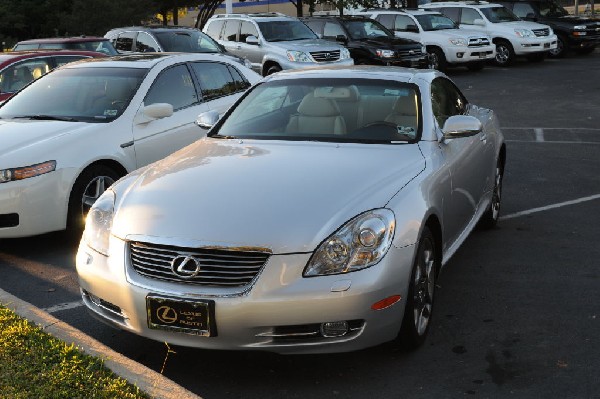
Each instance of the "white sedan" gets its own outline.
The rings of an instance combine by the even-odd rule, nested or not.
[[[83,225],[84,216],[94,202],[108,186],[129,172],[160,159],[204,136],[206,132],[194,123],[199,114],[210,110],[222,114],[252,84],[261,77],[225,55],[159,53],[125,56],[67,65],[35,81],[3,104],[0,112],[0,238],[29,236]]]
[[[203,113],[197,123],[213,127],[206,137],[161,161],[126,176],[101,196],[89,213],[76,261],[84,303],[98,318],[117,327],[162,342],[210,349],[265,350],[284,353],[352,351],[396,339],[408,348],[422,345],[430,325],[437,274],[478,223],[491,228],[498,220],[506,149],[495,113],[469,103],[457,87],[441,72],[371,66],[278,72],[252,88],[219,121],[216,112]]]

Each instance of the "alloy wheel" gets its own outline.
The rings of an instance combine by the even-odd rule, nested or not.
[[[423,243],[421,252],[418,255],[417,263],[414,275],[414,299],[414,319],[416,332],[420,336],[426,333],[432,312],[434,290],[435,288],[435,259],[434,244],[429,236]]]

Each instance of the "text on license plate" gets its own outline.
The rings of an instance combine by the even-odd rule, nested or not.
[[[214,301],[185,300],[152,295],[146,296],[147,319],[149,328],[179,332],[209,337],[216,336],[216,328],[214,322]]]

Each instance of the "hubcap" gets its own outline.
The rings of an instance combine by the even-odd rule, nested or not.
[[[85,189],[82,197],[81,210],[83,216],[85,217],[91,207],[100,196],[104,193],[107,188],[115,182],[115,180],[108,176],[98,176],[91,180]]]
[[[509,51],[509,50],[506,46],[500,45],[498,46],[497,47],[496,61],[504,65],[508,60],[510,56]]]
[[[430,65],[432,69],[438,69],[439,67],[439,59],[435,53],[430,53]]]
[[[495,182],[492,199],[492,216],[494,220],[497,220],[499,215],[501,200],[502,178],[502,171],[500,166],[496,166]]]
[[[555,49],[551,49],[549,52],[552,56],[557,56],[561,54],[563,50],[563,43],[559,38],[557,41],[557,46]]]
[[[420,337],[425,333],[431,316],[435,283],[435,260],[434,245],[429,237],[423,242],[421,251],[418,256],[414,279],[414,320],[417,333]]]

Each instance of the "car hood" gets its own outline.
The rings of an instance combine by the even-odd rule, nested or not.
[[[481,32],[473,30],[463,29],[444,29],[442,30],[435,30],[426,32],[428,37],[434,37],[439,40],[446,42],[451,38],[460,38],[464,39],[475,38],[483,38],[488,36]]]
[[[354,43],[375,47],[398,48],[398,47],[405,48],[421,48],[421,44],[416,41],[411,39],[394,37],[395,38],[387,37],[378,37],[354,41]]]
[[[305,39],[307,40],[287,41],[275,41],[267,42],[271,45],[279,47],[285,50],[292,50],[309,52],[332,51],[336,51],[340,50],[342,46],[334,44],[326,40],[320,39]]]
[[[531,30],[536,29],[546,29],[550,26],[537,23],[536,22],[526,21],[520,20],[522,21],[502,22],[501,25],[507,27],[511,27],[515,29],[527,29]]]
[[[280,254],[314,251],[315,247],[348,220],[365,211],[385,206],[392,196],[425,168],[425,161],[417,144],[384,145],[344,144],[313,142],[252,141],[222,140],[205,138],[123,180],[113,188],[117,193],[116,213],[111,232],[118,237],[131,240],[162,240],[184,246],[263,247]]]
[[[596,24],[600,28],[600,18],[588,16],[575,15],[571,15],[557,16],[552,15],[550,16],[546,16],[542,19],[546,20],[561,21],[574,24],[588,25],[592,25]]]
[[[3,162],[2,161],[15,152],[26,153],[31,150],[34,146],[40,147],[44,147],[46,142],[86,128],[93,124],[82,122],[44,121],[40,121],[20,119],[12,119],[10,120],[0,120],[0,141],[2,144],[0,147],[0,167]]]

